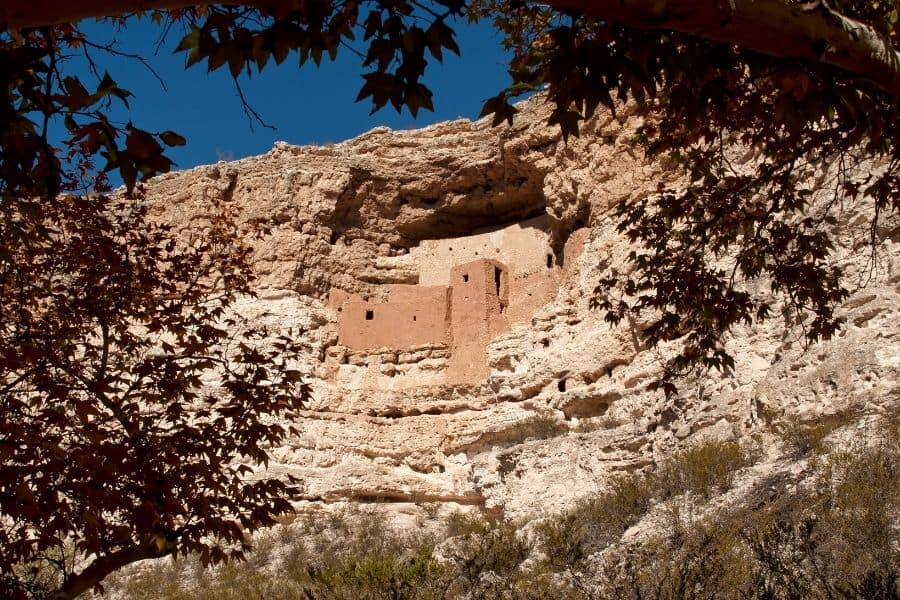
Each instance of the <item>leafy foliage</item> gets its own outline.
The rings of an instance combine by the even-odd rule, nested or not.
[[[168,228],[151,222],[144,205],[101,197],[59,199],[39,206],[50,232],[18,248],[0,270],[0,454],[0,503],[5,525],[0,531],[0,569],[7,574],[23,567],[58,566],[67,584],[75,566],[51,557],[61,546],[73,546],[76,557],[91,558],[100,566],[129,550],[146,549],[145,558],[174,552],[197,552],[205,563],[243,555],[245,532],[273,523],[276,516],[290,510],[291,483],[253,476],[256,466],[268,463],[267,448],[284,438],[288,429],[271,421],[273,417],[295,418],[309,390],[291,363],[301,347],[289,337],[272,338],[266,330],[243,322],[230,308],[239,295],[252,294],[248,248],[229,208],[221,205],[219,214],[192,238],[179,242]],[[8,580],[5,595],[21,593],[20,581]],[[14,247],[6,231],[4,247]]]
[[[245,327],[230,310],[237,295],[251,292],[245,237],[226,205],[199,238],[180,240],[150,219],[140,201],[141,181],[172,168],[164,149],[187,142],[173,131],[152,132],[108,118],[110,102],[127,103],[131,95],[106,72],[90,84],[65,72],[66,52],[115,51],[95,45],[74,23],[0,32],[0,460],[0,566],[5,595],[26,594],[31,568],[49,565],[61,574],[62,596],[72,596],[126,563],[176,550],[213,562],[244,553],[243,531],[267,524],[287,510],[291,484],[251,477],[254,466],[267,463],[266,448],[288,433],[270,418],[294,416],[308,392],[289,360],[300,348],[289,338],[263,344],[268,332]],[[454,17],[492,18],[513,51],[512,85],[484,104],[495,125],[514,121],[514,98],[543,89],[554,107],[550,120],[568,141],[601,107],[614,113],[624,102],[636,102],[646,118],[636,140],[647,154],[681,166],[688,184],[618,208],[622,231],[635,245],[629,273],[609,272],[597,286],[595,304],[612,323],[636,315],[648,323],[639,331],[646,345],[681,344],[658,386],[671,395],[677,376],[696,367],[734,368],[724,343],[731,328],[769,317],[776,308],[750,285],[759,280],[782,298],[782,312],[812,340],[831,337],[840,325],[834,309],[847,294],[831,256],[836,212],[844,202],[873,202],[872,244],[882,214],[900,209],[900,121],[896,100],[860,77],[817,63],[778,59],[668,31],[642,31],[517,0],[308,0],[266,10],[250,6],[193,6],[145,12],[156,23],[185,28],[176,50],[185,53],[187,67],[205,62],[208,70],[227,67],[240,91],[239,78],[296,55],[300,66],[349,50],[359,56],[364,79],[358,99],[415,113],[432,107],[432,93],[422,81],[428,62],[459,51],[451,25]],[[896,2],[849,0],[838,8],[872,25],[895,49],[899,40]],[[823,204],[808,183],[813,172],[834,171],[835,200]],[[111,171],[119,173],[131,202],[105,197]],[[755,153],[753,169],[737,170],[729,161],[733,147]],[[851,168],[873,157],[882,167],[852,178]],[[67,132],[58,147],[50,138],[54,123]],[[382,575],[397,565],[375,562],[370,568]],[[222,382],[213,393],[204,386],[215,374]],[[501,532],[494,537],[510,548],[514,540]]]
[[[432,93],[422,81],[429,59],[442,60],[445,51],[459,53],[450,21],[466,12],[470,19],[492,19],[515,54],[510,66],[512,85],[484,103],[483,115],[492,115],[494,125],[514,120],[514,98],[543,89],[554,108],[548,121],[560,127],[564,140],[579,133],[581,124],[602,108],[615,114],[621,103],[636,102],[646,117],[636,141],[651,158],[663,158],[682,167],[688,183],[618,209],[623,233],[636,244],[628,274],[610,270],[598,283],[595,304],[615,324],[628,315],[652,319],[639,333],[648,347],[676,340],[681,347],[656,385],[672,395],[677,377],[697,367],[730,371],[735,365],[724,344],[734,326],[766,319],[780,310],[811,342],[832,336],[842,323],[833,310],[848,294],[832,258],[834,217],[845,202],[874,201],[873,237],[879,218],[900,208],[900,127],[896,99],[866,80],[825,64],[774,58],[681,33],[637,30],[544,5],[507,0],[437,0],[427,3],[404,0],[317,0],[300,5],[275,3],[268,13],[254,6],[196,7],[150,12],[153,20],[181,24],[187,31],[175,50],[185,53],[188,67],[205,61],[209,71],[227,67],[241,91],[237,78],[296,54],[300,66],[348,51],[359,55],[364,81],[357,100],[371,99],[373,111],[387,105],[413,113],[432,108]],[[15,152],[12,189],[55,191],[58,158],[31,122],[12,122],[34,112],[63,117],[71,133],[70,152],[86,174],[96,154],[106,158],[105,170],[117,169],[130,192],[137,179],[170,168],[162,146],[184,142],[173,132],[149,133],[130,126],[114,127],[94,105],[104,99],[129,97],[107,75],[92,94],[77,79],[61,76],[55,61],[61,46],[89,44],[77,28],[70,25],[34,31],[7,41],[17,100],[10,103],[11,126],[31,128],[21,161]],[[845,15],[866,22],[895,49],[899,40],[896,3],[848,2],[839,7]],[[834,164],[835,200],[823,206],[807,181]],[[735,169],[728,153],[735,148],[757,155],[752,169]],[[864,158],[883,161],[884,167],[855,178],[849,173]],[[781,300],[780,306],[749,290],[760,280]]]
[[[475,2],[475,15],[492,18],[516,54],[510,67],[513,85],[485,104],[485,112],[495,114],[495,124],[512,117],[511,98],[543,88],[554,107],[550,121],[559,125],[564,138],[579,134],[579,124],[594,115],[601,106],[615,114],[617,103],[634,101],[646,119],[635,140],[650,158],[663,158],[683,169],[688,185],[660,189],[653,196],[617,208],[621,230],[635,245],[628,274],[608,269],[595,291],[595,304],[613,324],[629,315],[648,324],[639,332],[647,346],[678,340],[683,349],[668,362],[665,375],[656,385],[672,395],[677,377],[698,366],[729,372],[735,363],[723,345],[729,331],[737,325],[765,319],[774,312],[765,294],[751,294],[749,282],[762,281],[782,300],[789,320],[801,326],[808,342],[831,337],[842,323],[833,310],[847,295],[839,270],[831,260],[836,213],[848,202],[874,202],[873,240],[879,219],[900,209],[900,118],[896,100],[867,82],[827,66],[765,57],[736,47],[669,32],[639,31],[578,15],[562,15],[544,6],[499,0]],[[897,46],[899,37],[896,4],[859,2],[843,7],[848,15],[864,18]],[[815,199],[814,175],[831,169],[834,200],[824,203]],[[865,156],[886,166],[854,178],[850,172]],[[751,170],[735,168],[731,160],[733,151],[756,154]]]
[[[421,81],[427,65],[427,54],[441,62],[444,50],[459,54],[453,31],[446,23],[448,18],[461,13],[464,3],[460,0],[443,0],[432,10],[415,2],[390,2],[328,1],[306,2],[304,9],[274,15],[260,24],[257,11],[211,7],[202,21],[192,20],[188,32],[175,50],[187,53],[187,67],[206,60],[208,70],[212,71],[227,65],[233,78],[245,71],[249,76],[254,66],[261,72],[271,59],[280,65],[293,53],[297,53],[301,67],[311,59],[318,67],[324,56],[334,61],[340,48],[361,37],[367,45],[366,51],[356,51],[362,60],[362,67],[372,69],[363,74],[364,83],[356,100],[371,98],[374,113],[389,102],[398,112],[405,106],[415,117],[421,108],[433,110],[432,93]],[[362,5],[369,7],[363,19]]]

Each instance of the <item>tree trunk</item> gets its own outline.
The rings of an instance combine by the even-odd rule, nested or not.
[[[109,574],[129,564],[144,560],[164,557],[172,552],[172,546],[162,535],[142,545],[133,545],[96,559],[80,573],[74,574],[68,578],[54,596],[54,600],[71,600],[96,586]]]
[[[805,4],[790,4],[785,0],[542,0],[543,3],[558,9],[572,11],[642,30],[668,30],[691,34],[707,40],[731,44],[774,57],[799,59],[834,66],[854,75],[869,79],[884,91],[896,98],[900,98],[900,54],[893,47],[889,39],[867,25],[844,16],[833,9],[823,0]]]

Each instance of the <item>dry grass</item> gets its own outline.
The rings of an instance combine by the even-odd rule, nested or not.
[[[540,412],[516,424],[505,431],[504,440],[508,443],[518,443],[529,440],[540,440],[554,438],[569,432],[569,428],[565,423],[560,421],[550,413]]]
[[[248,562],[205,571],[192,559],[162,562],[113,578],[107,585],[117,598],[167,600],[293,599],[312,600],[517,600],[646,598],[655,600],[808,599],[897,600],[900,596],[900,535],[900,456],[895,429],[879,428],[848,447],[820,455],[807,485],[781,494],[769,504],[695,518],[678,510],[680,502],[668,503],[652,533],[623,539],[622,535],[662,499],[686,494],[700,503],[729,488],[737,471],[750,463],[753,455],[733,442],[708,442],[685,449],[649,472],[624,475],[613,480],[606,491],[545,522],[537,529],[538,554],[516,524],[475,514],[452,514],[441,536],[402,535],[384,528],[377,513],[351,513],[303,519],[261,538]]]
[[[803,456],[821,454],[827,450],[825,443],[827,437],[835,431],[851,423],[861,415],[859,409],[852,407],[812,422],[802,420],[796,417],[788,420],[781,428],[780,434],[785,445],[798,456]]]
[[[660,465],[653,477],[657,498],[664,499],[690,492],[705,497],[724,491],[731,487],[735,473],[753,462],[752,453],[735,441],[708,440],[691,446],[679,452]]]

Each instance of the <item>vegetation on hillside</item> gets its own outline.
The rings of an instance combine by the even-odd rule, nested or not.
[[[900,596],[900,456],[898,423],[889,423],[843,445],[824,444],[799,478],[782,471],[766,475],[751,473],[757,454],[733,442],[709,441],[695,445],[648,471],[614,478],[606,492],[587,498],[568,511],[527,524],[458,513],[448,518],[441,531],[399,533],[386,527],[376,508],[309,516],[258,538],[247,563],[205,570],[192,559],[136,568],[109,581],[110,596],[141,600],[308,599],[375,600],[501,599],[652,600],[720,599],[797,600],[821,599],[894,600]]]

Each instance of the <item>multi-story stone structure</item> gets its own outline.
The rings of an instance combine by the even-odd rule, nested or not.
[[[389,285],[385,301],[376,301],[336,289],[331,290],[329,305],[338,312],[338,344],[354,354],[387,354],[425,348],[437,350],[446,360],[443,376],[448,383],[478,382],[489,374],[485,348],[491,340],[517,323],[527,322],[537,309],[551,300],[556,292],[567,262],[579,254],[587,230],[573,234],[559,262],[550,248],[548,234],[538,219],[528,223],[462,238],[428,241],[410,252],[420,267],[419,285]]]

